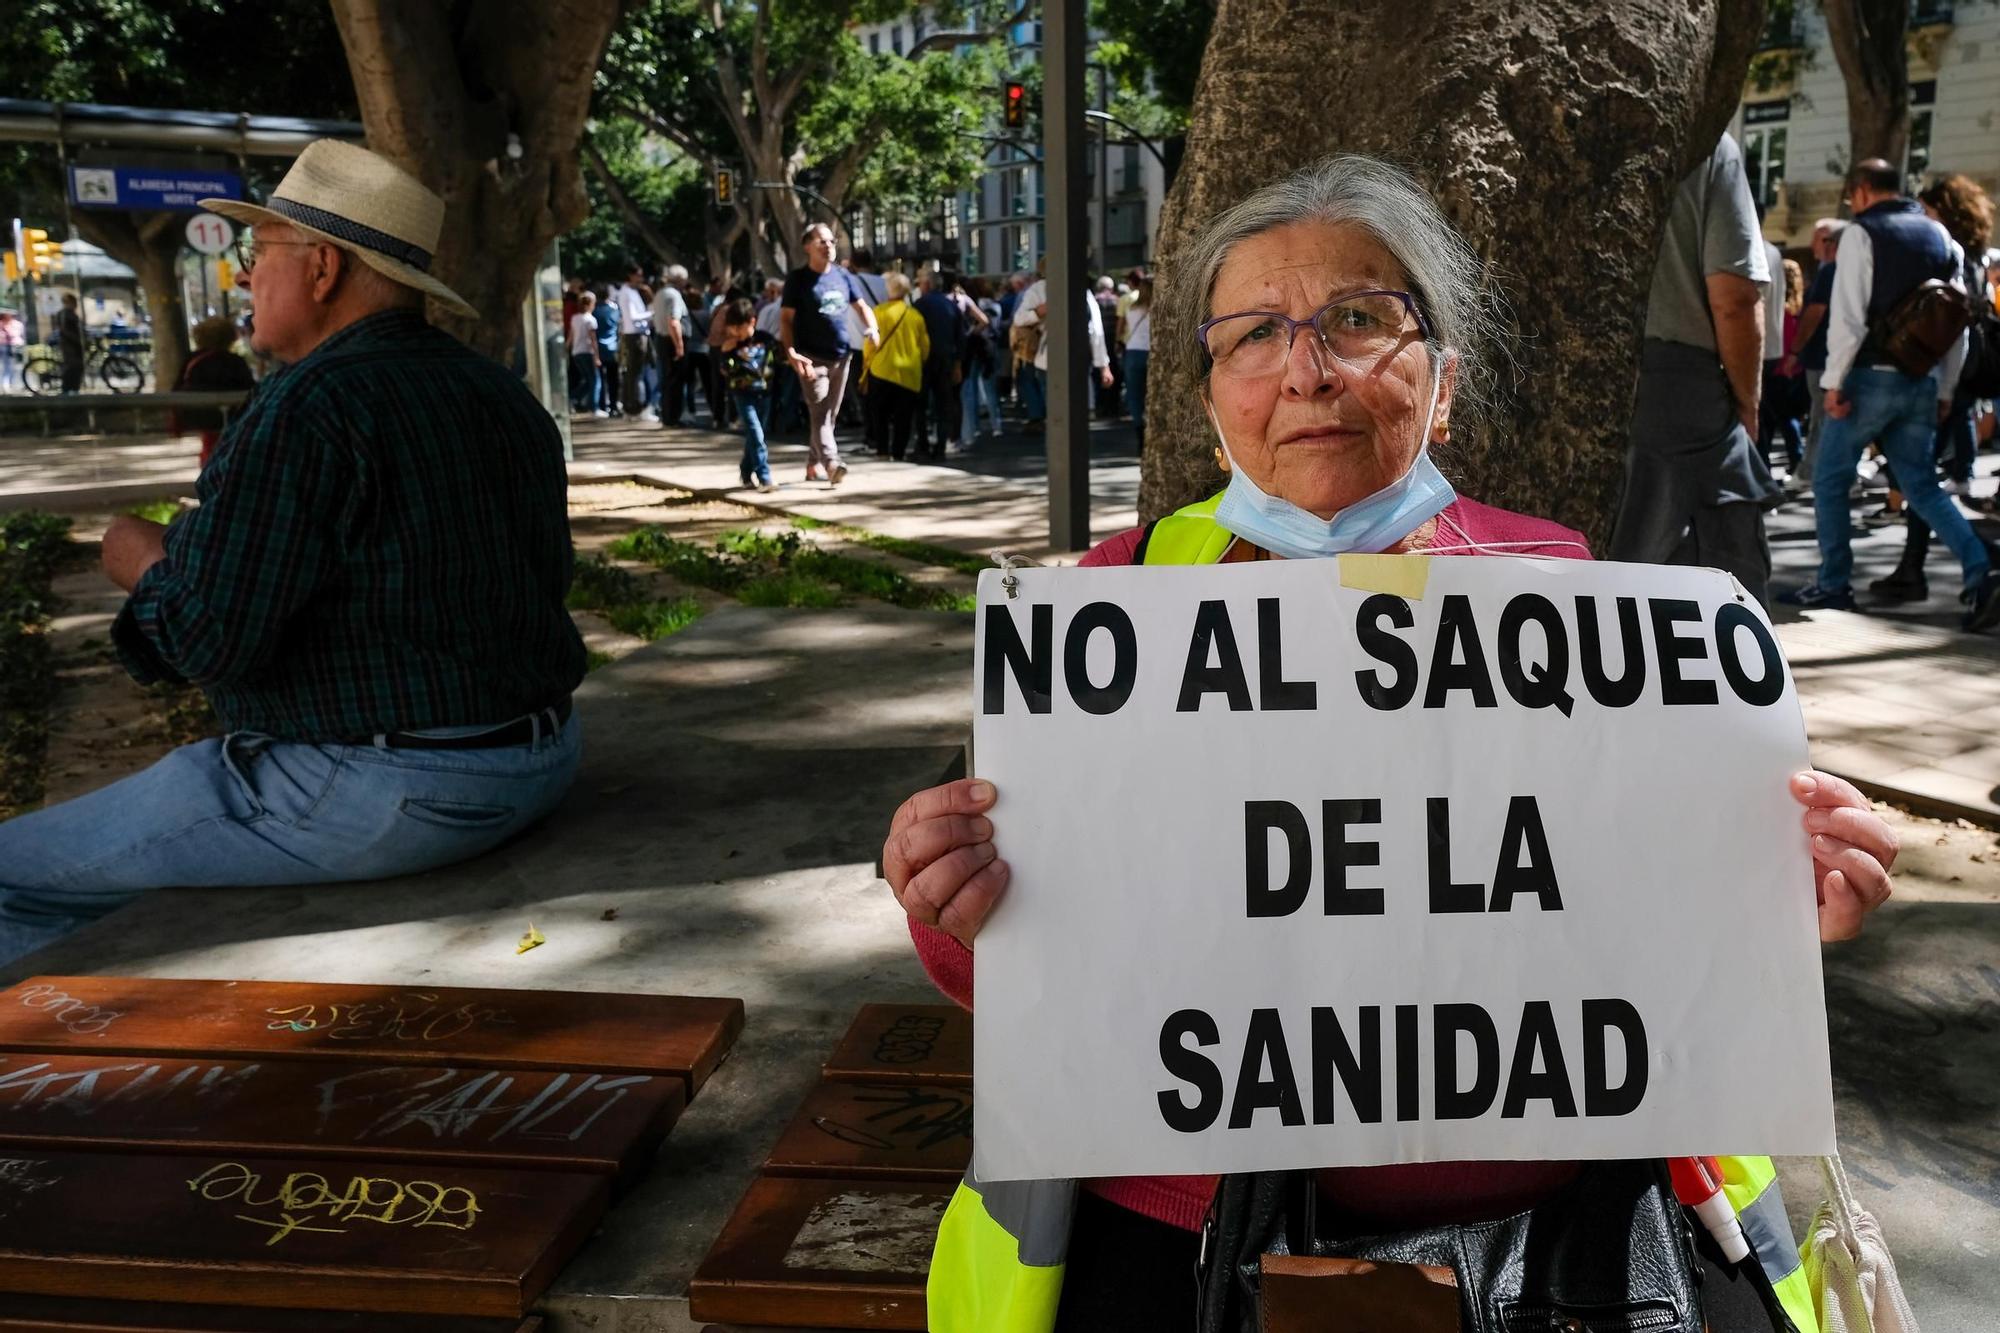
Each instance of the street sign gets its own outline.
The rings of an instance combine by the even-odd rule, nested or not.
[[[203,212],[189,218],[185,231],[188,245],[198,253],[208,256],[224,255],[235,241],[235,232],[228,220],[214,214]]]
[[[211,197],[237,199],[243,198],[242,176],[229,172],[165,168],[73,166],[69,169],[71,199],[79,207],[142,210],[194,211],[198,200]]]

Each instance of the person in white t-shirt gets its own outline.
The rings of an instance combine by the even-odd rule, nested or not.
[[[639,417],[647,405],[643,388],[643,373],[651,354],[651,314],[641,288],[644,281],[643,269],[636,261],[629,265],[625,281],[613,289],[612,296],[617,303],[620,317],[619,356],[621,400],[624,413],[629,417]]]
[[[579,414],[587,410],[596,418],[606,418],[609,412],[596,407],[599,388],[599,371],[601,363],[597,334],[598,322],[594,313],[596,295],[587,289],[580,294],[577,313],[572,317],[568,334],[570,360],[571,410]]]
[[[1023,293],[1015,314],[1014,325],[1035,327],[1041,335],[1035,352],[1032,369],[1022,366],[1022,379],[1029,415],[1023,429],[1034,430],[1042,428],[1046,414],[1046,379],[1049,349],[1046,333],[1048,314],[1048,286],[1045,278],[1040,277]],[[1089,291],[1079,292],[1086,314],[1086,331],[1092,365],[1097,372],[1097,383],[1107,388],[1112,380],[1108,353],[1098,303]]]

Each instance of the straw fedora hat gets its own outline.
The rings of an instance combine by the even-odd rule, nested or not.
[[[408,173],[377,154],[350,142],[323,138],[307,145],[264,205],[214,198],[197,201],[203,208],[248,225],[266,222],[283,223],[347,251],[396,282],[422,291],[466,315],[478,315],[475,308],[428,272],[441,230],[445,208],[443,200]]]

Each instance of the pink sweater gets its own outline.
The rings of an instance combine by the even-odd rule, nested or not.
[[[1531,1206],[1576,1176],[1575,1162],[1496,1162],[1492,1163],[1428,1163],[1386,1167],[1327,1170],[1319,1173],[1321,1192],[1341,1213],[1344,1221],[1361,1228],[1387,1230],[1502,1217]],[[1482,543],[1532,543],[1495,552],[1590,559],[1583,535],[1551,522],[1459,499],[1447,508],[1431,547],[1444,548],[1470,541]],[[1218,1182],[1214,1176],[1106,1177],[1085,1182],[1085,1188],[1109,1201],[1170,1225],[1199,1232]],[[909,927],[923,966],[941,991],[964,1008],[973,1007],[973,952],[947,933],[912,920]],[[1112,537],[1088,552],[1078,564],[1085,567],[1131,565],[1144,529],[1134,528]]]

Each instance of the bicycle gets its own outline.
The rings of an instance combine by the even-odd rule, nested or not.
[[[100,382],[112,394],[136,393],[143,388],[145,372],[139,361],[114,345],[109,337],[89,340],[86,352],[83,383]],[[27,360],[22,369],[23,382],[31,394],[54,395],[62,393],[62,362],[45,349]]]

